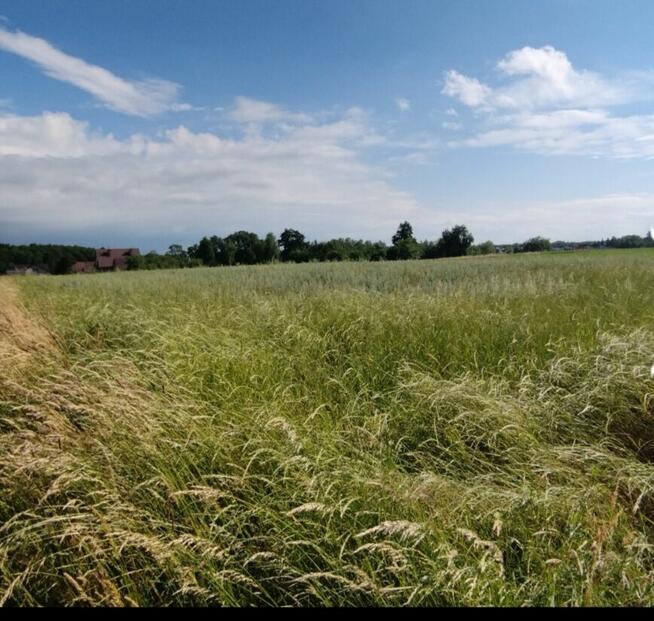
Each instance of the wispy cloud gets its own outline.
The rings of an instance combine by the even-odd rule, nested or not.
[[[405,98],[396,98],[395,101],[396,105],[400,111],[405,112],[410,110],[411,108],[411,102],[409,99]]]
[[[482,147],[505,146],[546,154],[569,154],[628,158],[635,157],[654,157],[654,114],[619,115],[620,106],[645,99],[649,96],[644,94],[652,84],[652,77],[646,74],[631,74],[616,78],[608,78],[594,72],[576,69],[565,53],[550,46],[540,48],[526,47],[510,52],[495,67],[504,82],[495,87],[450,69],[446,74],[442,92],[474,111],[475,134],[467,138],[450,144],[454,146]]]
[[[19,31],[12,32],[0,26],[0,49],[20,56],[37,64],[45,74],[52,78],[70,83],[91,94],[109,108],[126,114],[145,117],[155,115],[185,104],[176,104],[179,88],[178,84],[158,79],[150,79],[138,81],[130,81],[117,76],[108,70],[62,52],[47,41]]]
[[[294,113],[287,110],[280,106],[269,102],[257,100],[242,96],[238,96],[235,100],[234,106],[229,113],[231,120],[241,123],[252,123],[257,124],[273,122],[284,122],[307,123],[313,121],[312,116],[304,113]]]

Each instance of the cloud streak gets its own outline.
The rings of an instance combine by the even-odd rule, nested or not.
[[[15,54],[33,62],[48,76],[54,79],[69,83],[89,93],[106,106],[116,111],[130,115],[145,117],[156,115],[183,105],[176,102],[179,90],[178,84],[158,79],[150,79],[138,81],[130,81],[117,76],[108,70],[62,52],[47,41],[19,31],[12,32],[0,26],[0,49]]]
[[[261,124],[275,122],[309,123],[314,120],[310,115],[302,113],[293,113],[275,104],[269,102],[257,100],[242,96],[236,97],[234,105],[228,115],[230,119],[238,123],[244,123]]]

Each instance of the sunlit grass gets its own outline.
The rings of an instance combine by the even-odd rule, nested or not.
[[[210,605],[629,605],[654,603],[654,379],[654,252],[646,251],[589,252],[392,263],[282,265],[15,279],[28,314],[18,331],[0,320],[0,353],[9,352],[0,365],[0,601],[11,604]],[[20,312],[15,299],[4,306]]]

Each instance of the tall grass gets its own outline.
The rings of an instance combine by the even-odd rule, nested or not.
[[[0,290],[0,602],[5,604],[148,605],[627,605],[654,603],[654,382],[648,373],[654,358],[654,252],[609,251],[381,264],[285,265],[3,280]]]

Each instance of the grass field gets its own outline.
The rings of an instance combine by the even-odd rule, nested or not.
[[[310,264],[0,279],[0,603],[7,605],[654,605],[654,379],[654,251],[586,252],[375,264]]]

